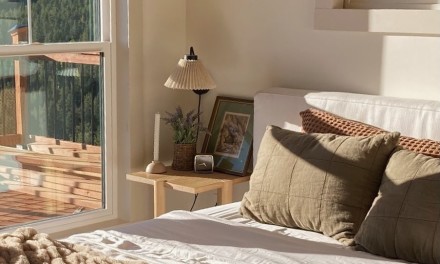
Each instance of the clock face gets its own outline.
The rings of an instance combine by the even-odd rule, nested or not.
[[[195,158],[194,164],[194,168],[195,172],[200,172],[209,173],[213,171],[213,156],[211,155],[196,155]]]

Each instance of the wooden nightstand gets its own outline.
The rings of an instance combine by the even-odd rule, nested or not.
[[[162,174],[154,174],[141,171],[141,172],[128,173],[125,178],[131,181],[143,183],[154,186],[154,217],[157,217],[165,212],[165,188],[169,188],[175,190],[194,194],[201,193],[213,190],[217,190],[217,202],[220,204],[232,203],[233,185],[249,181],[250,176],[244,176],[240,177],[217,172],[210,174],[200,174],[189,171],[177,171],[173,170],[169,167],[167,167],[167,172]]]

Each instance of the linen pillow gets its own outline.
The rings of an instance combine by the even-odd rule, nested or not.
[[[340,135],[357,136],[375,135],[388,132],[386,130],[363,123],[341,117],[321,110],[311,108],[299,113],[302,118],[302,126],[304,131],[308,133],[332,133]],[[401,135],[399,144],[405,148],[413,151],[434,157],[440,158],[440,142],[428,139],[418,139]]]
[[[377,193],[388,157],[398,142],[399,132],[367,137],[357,137],[341,136],[333,134],[305,134],[287,130],[274,126],[269,126],[264,135],[259,149],[257,162],[251,177],[249,191],[243,195],[240,211],[244,217],[265,223],[315,231],[334,238],[347,245],[351,245],[355,234],[359,228]]]
[[[401,149],[393,153],[386,167],[379,192],[368,214],[355,238],[356,242],[369,252],[391,258],[400,258],[411,262],[426,263],[440,263],[440,159],[430,157],[407,150]]]

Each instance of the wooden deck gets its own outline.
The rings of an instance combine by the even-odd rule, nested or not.
[[[86,210],[102,208],[101,152],[99,147],[94,146],[87,148],[77,143],[70,144],[61,142],[45,142],[41,141],[37,143],[32,143],[27,146],[29,150],[0,146],[0,228],[9,225],[80,212]]]
[[[39,136],[30,136],[26,134],[24,127],[28,111],[25,98],[30,90],[29,76],[23,74],[20,60],[16,59],[13,64],[14,76],[9,76],[12,80],[11,84],[15,91],[9,101],[15,101],[13,105],[15,112],[8,109],[3,111],[9,115],[15,115],[15,127],[10,124],[3,123],[3,130],[0,136],[0,227],[69,214],[91,209],[102,208],[101,149],[100,147]],[[42,59],[49,61],[74,63],[82,65],[100,65],[100,52],[79,52],[73,53],[52,54],[39,56],[30,56],[29,59]],[[10,32],[13,45],[27,40],[28,27],[18,27]],[[22,149],[16,148],[25,142]],[[53,90],[58,85],[54,82]],[[11,128],[6,131],[5,126]]]

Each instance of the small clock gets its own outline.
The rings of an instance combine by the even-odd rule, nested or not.
[[[194,159],[194,171],[197,173],[213,173],[214,162],[213,155],[196,155]]]

